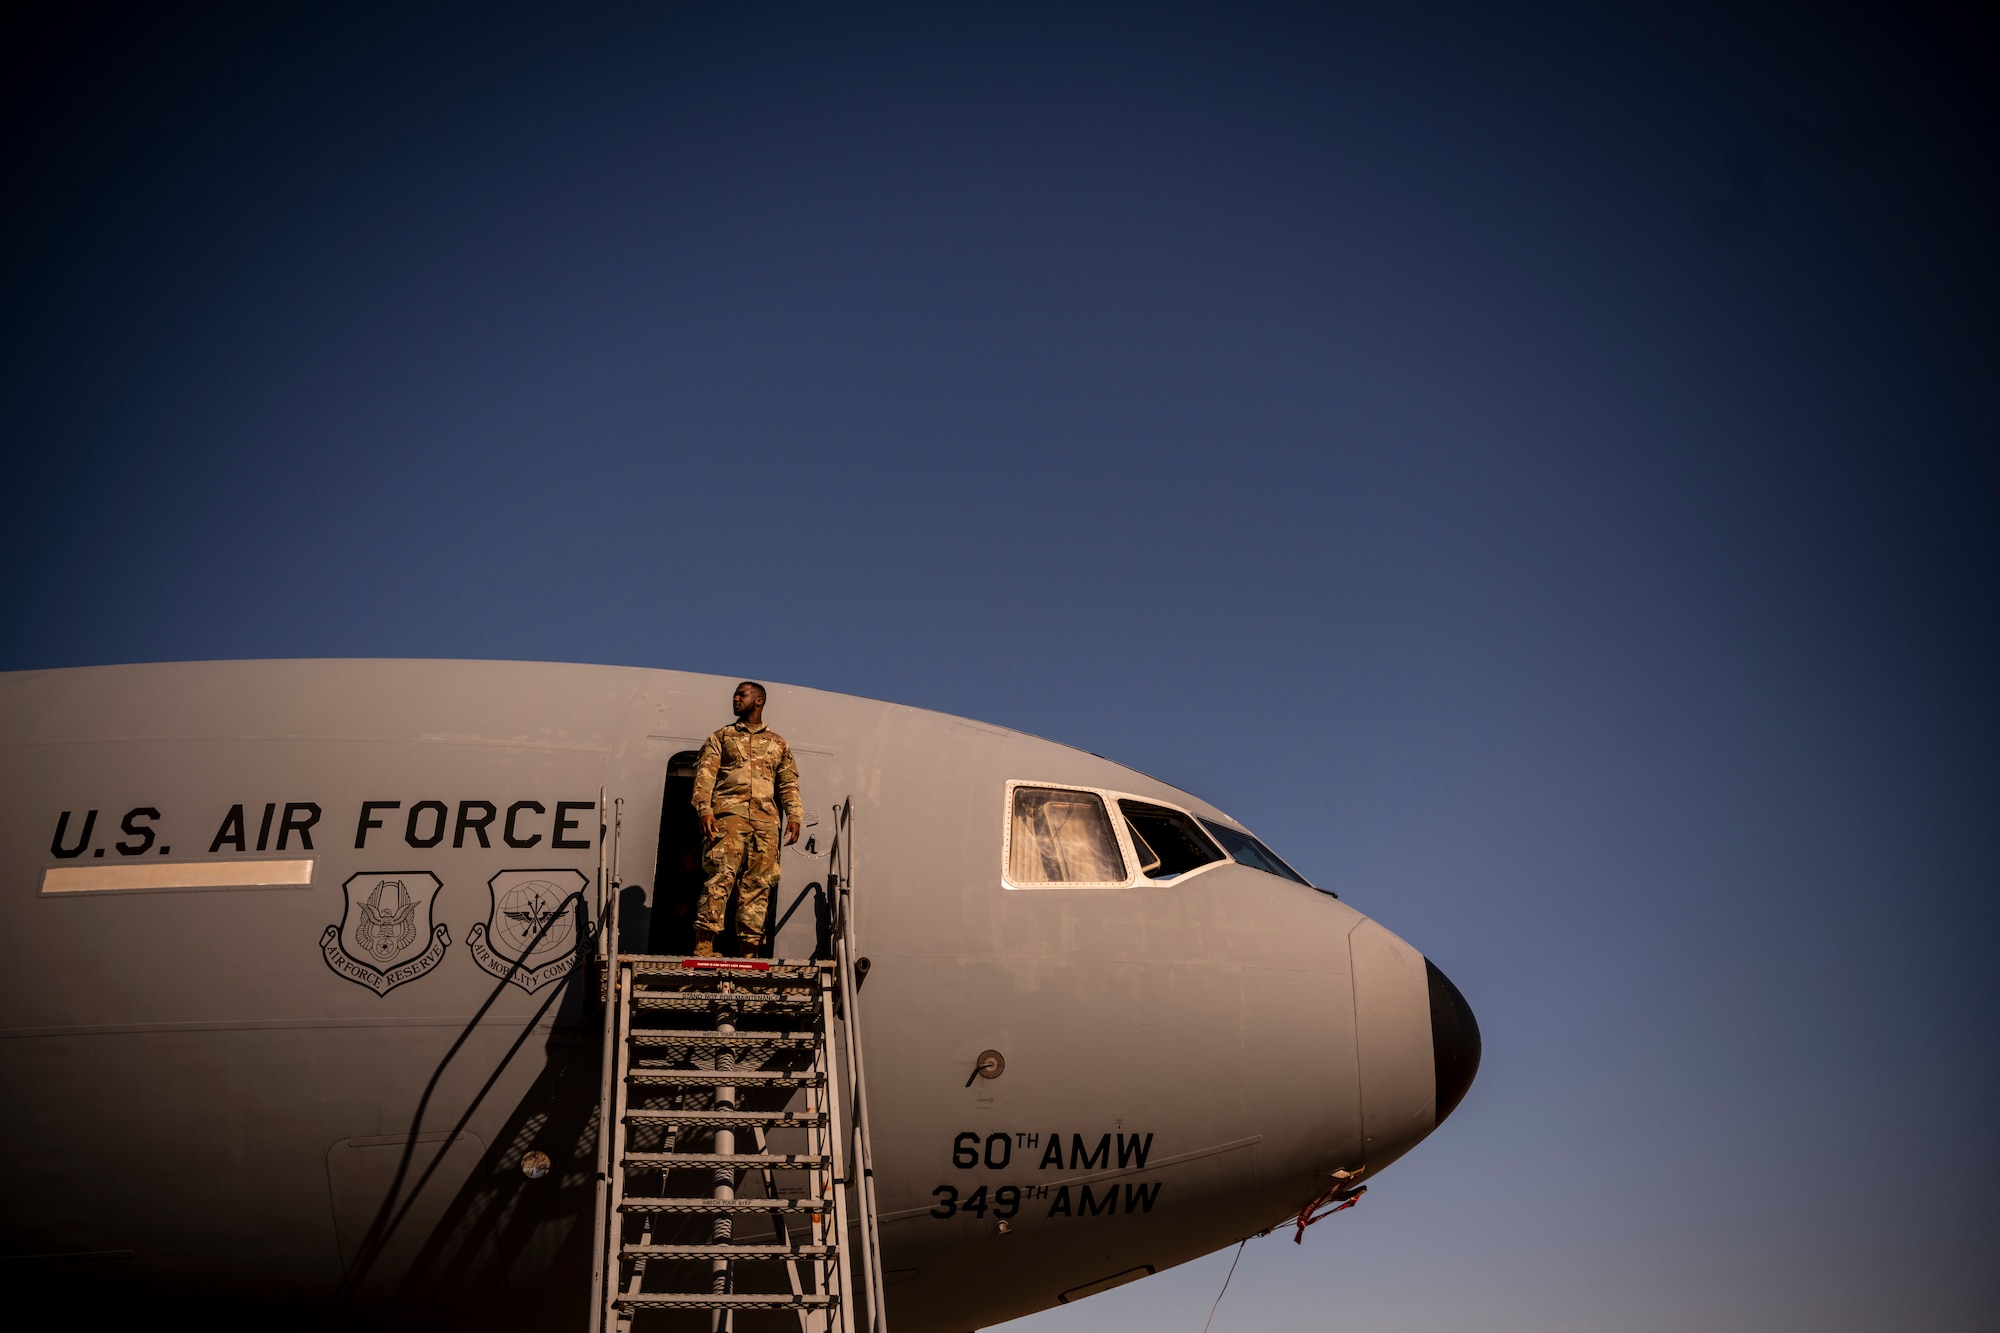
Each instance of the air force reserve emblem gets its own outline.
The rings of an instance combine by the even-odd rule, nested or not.
[[[353,875],[343,884],[344,908],[342,923],[326,927],[321,943],[326,964],[338,975],[381,994],[424,975],[438,965],[451,941],[446,925],[432,923],[433,907],[442,882],[430,872],[370,872]]]
[[[590,880],[579,870],[568,869],[500,871],[489,882],[491,908],[487,922],[470,927],[466,946],[481,968],[531,993],[569,973],[578,955],[578,925],[582,891]]]

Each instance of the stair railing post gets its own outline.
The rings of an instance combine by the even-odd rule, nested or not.
[[[606,1333],[610,1295],[607,1273],[616,1269],[611,1256],[618,1239],[618,1220],[610,1215],[613,1123],[620,1033],[620,978],[615,964],[618,908],[616,893],[605,894],[604,789],[600,789],[599,883],[597,945],[586,984],[593,986],[603,977],[603,1031],[595,1195],[592,1294],[589,1333]],[[596,997],[586,994],[585,1003]]]
[[[833,1260],[822,1264],[821,1290],[830,1294],[837,1284],[841,1303],[829,1309],[829,1322],[835,1333],[855,1333],[853,1306],[847,1267],[853,1242],[846,1208],[847,1188],[852,1176],[840,1127],[841,1092],[833,1054],[837,976],[829,985],[822,972],[820,994],[822,1039],[815,1055],[815,1070],[820,1077],[814,1093],[824,1126],[818,1131],[826,1152],[825,1178],[829,1191],[822,1197],[826,1210],[820,1223],[820,1234],[832,1240]]]
[[[607,860],[609,815],[607,810],[606,789],[601,786],[597,806],[598,819],[596,892],[598,917],[601,923],[608,915],[606,905],[608,866]],[[604,954],[606,947],[605,942],[601,939],[599,952]],[[615,940],[608,947],[615,949]]]
[[[847,1039],[843,1042],[852,1128],[853,1154],[850,1173],[857,1183],[861,1217],[862,1280],[867,1292],[871,1333],[886,1333],[881,1246],[865,1083],[865,1069],[859,1037],[858,984],[855,968],[855,937],[850,886],[852,878],[852,805],[850,797],[842,806],[836,833],[842,853],[836,903],[836,947]]]

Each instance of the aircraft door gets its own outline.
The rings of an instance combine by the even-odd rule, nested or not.
[[[688,955],[694,948],[694,921],[703,888],[701,828],[692,804],[695,767],[700,752],[691,750],[676,753],[668,760],[660,816],[648,953]]]

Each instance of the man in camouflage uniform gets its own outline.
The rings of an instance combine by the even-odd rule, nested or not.
[[[786,741],[762,722],[766,691],[759,683],[740,682],[731,701],[737,721],[713,733],[705,742],[697,761],[692,801],[704,832],[706,890],[695,921],[697,955],[713,955],[715,937],[723,931],[732,889],[737,899],[735,922],[743,956],[755,956],[761,948],[770,896],[779,878],[779,836],[781,821],[789,824],[785,845],[798,842],[804,817],[795,762]]]

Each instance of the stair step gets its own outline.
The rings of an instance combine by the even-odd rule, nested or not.
[[[617,957],[619,966],[631,966],[636,973],[649,976],[674,975],[680,978],[723,981],[812,980],[833,974],[836,965],[829,960],[760,960],[697,956],[621,954]]]
[[[826,1201],[807,1198],[739,1198],[723,1200],[706,1197],[628,1196],[620,1202],[621,1211],[636,1213],[710,1214],[725,1213],[770,1213],[785,1212],[824,1213],[829,1209]]]
[[[785,1294],[640,1293],[615,1295],[611,1303],[619,1309],[752,1309],[828,1308],[833,1304],[832,1297],[817,1293]]]
[[[799,1088],[822,1086],[822,1077],[811,1071],[772,1071],[749,1069],[721,1071],[635,1067],[628,1072],[627,1081],[635,1085],[697,1087],[739,1087],[758,1086]]]
[[[808,958],[796,959],[744,959],[718,954],[656,954],[621,950],[618,956],[620,963],[645,964],[672,963],[690,963],[748,965],[813,969],[819,967],[824,960]]]
[[[624,1117],[628,1123],[647,1124],[662,1124],[714,1128],[737,1127],[820,1127],[826,1124],[824,1113],[815,1111],[728,1111],[628,1108]]]
[[[808,1032],[771,1032],[747,1030],[726,1033],[714,1031],[634,1028],[628,1032],[627,1040],[633,1045],[643,1047],[686,1045],[704,1045],[778,1047],[791,1049],[808,1048],[817,1044],[817,1036]]]
[[[814,1244],[780,1245],[657,1244],[653,1245],[630,1245],[620,1248],[620,1258],[627,1259],[700,1260],[707,1259],[754,1260],[779,1260],[829,1257],[835,1254],[835,1246]]]
[[[819,1008],[818,996],[810,994],[799,995],[746,993],[723,995],[712,992],[683,992],[637,991],[632,996],[633,1007],[642,1010],[674,1010],[707,1011],[721,1007],[734,1008],[750,1013],[774,1011],[810,1011]]]
[[[618,1165],[628,1169],[666,1169],[708,1166],[734,1166],[778,1169],[824,1167],[830,1159],[826,1154],[729,1153],[693,1153],[627,1152]]]

